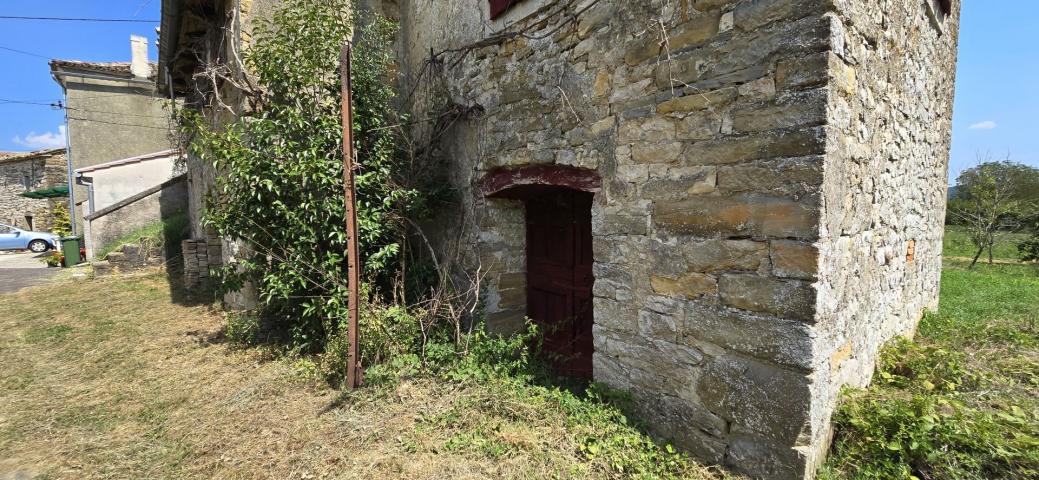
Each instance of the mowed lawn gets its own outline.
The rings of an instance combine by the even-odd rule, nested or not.
[[[173,305],[165,276],[153,275],[52,284],[0,297],[2,336],[0,340],[0,478],[69,479],[170,479],[203,478],[243,479],[400,478],[488,479],[507,478],[629,478],[621,466],[671,462],[667,469],[686,479],[726,478],[724,473],[662,452],[640,432],[621,421],[608,406],[592,405],[551,388],[499,382],[450,382],[427,379],[409,380],[390,387],[369,388],[348,397],[309,378],[304,363],[270,356],[257,349],[237,350],[222,342],[223,318],[210,307]],[[619,454],[602,455],[608,448]]]
[[[973,258],[977,251],[964,227],[952,225],[946,227],[943,244],[943,252],[947,257],[962,258]],[[993,249],[993,259],[1018,261],[1021,257],[1017,246],[1030,236],[1026,233],[1002,233],[997,236]],[[987,248],[978,261],[988,261],[988,253]]]
[[[416,379],[346,395],[313,380],[304,363],[272,355],[261,349],[234,349],[222,341],[223,317],[216,308],[174,304],[165,275],[149,275],[55,283],[0,297],[0,370],[0,477],[19,475],[38,479],[207,478],[251,479],[372,478],[629,478],[631,473],[617,465],[674,462],[674,457],[660,456],[640,433],[604,408],[593,407],[547,388],[505,384]],[[1021,412],[1018,434],[1032,432],[1039,421],[1039,273],[1033,265],[981,265],[969,272],[964,261],[946,260],[940,309],[922,322],[917,342],[967,354],[967,367],[992,380],[976,391],[957,391],[958,399],[995,413],[1016,405]],[[862,458],[836,451],[824,471],[828,478],[852,478]],[[685,460],[668,469],[677,477],[698,479],[725,478],[726,473]],[[878,387],[878,400],[890,395],[890,387]],[[612,448],[607,456],[595,445]]]

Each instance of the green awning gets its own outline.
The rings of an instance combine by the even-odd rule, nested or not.
[[[67,185],[61,185],[43,189],[20,193],[19,195],[27,198],[36,199],[42,199],[63,197],[67,197],[69,194],[69,189]]]

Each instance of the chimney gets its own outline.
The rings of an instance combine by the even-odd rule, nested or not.
[[[152,71],[148,61],[148,40],[144,37],[135,35],[131,35],[130,39],[131,43],[131,72],[135,78],[146,79],[152,75]]]

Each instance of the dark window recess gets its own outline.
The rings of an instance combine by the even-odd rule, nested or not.
[[[952,0],[938,0],[938,4],[941,10],[942,16],[947,16],[951,14],[952,10]]]
[[[515,4],[520,2],[522,0],[489,0],[490,8],[490,18],[494,19],[500,16]]]

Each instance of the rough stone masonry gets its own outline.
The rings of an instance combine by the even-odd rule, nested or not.
[[[444,99],[472,114],[446,125],[437,148],[448,183],[456,190],[459,208],[443,214],[439,249],[459,253],[468,269],[487,272],[485,303],[491,327],[505,332],[518,327],[527,313],[523,201],[485,196],[481,186],[488,176],[535,166],[576,168],[600,177],[591,209],[594,256],[594,379],[633,393],[653,430],[703,459],[763,478],[809,478],[823,459],[830,440],[830,420],[841,385],[864,386],[870,379],[879,346],[896,334],[912,334],[923,311],[937,302],[959,8],[959,0],[582,0],[572,1],[522,0],[493,20],[486,0],[382,2],[401,19],[400,66],[414,118],[438,118]],[[502,31],[522,34],[495,38]]]

